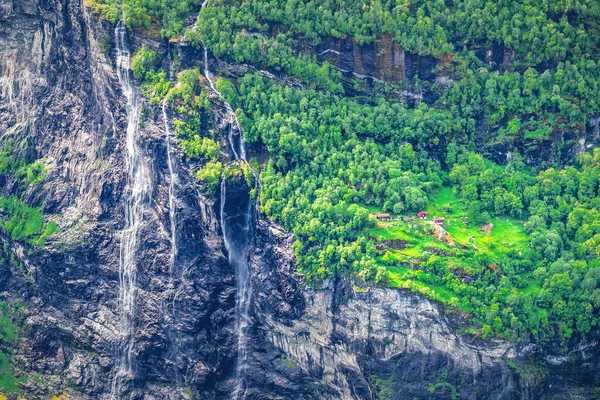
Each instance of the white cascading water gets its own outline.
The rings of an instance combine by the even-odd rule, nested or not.
[[[172,59],[171,48],[170,41],[169,41],[167,46],[168,58],[169,64],[168,73],[169,71],[168,77],[171,82],[174,78],[173,62]]]
[[[171,132],[166,109],[166,97],[162,102],[162,113],[165,130],[167,154],[167,161],[170,179],[169,180],[168,192],[169,202],[169,217],[170,223],[171,243],[170,266],[170,274],[172,275],[175,268],[175,263],[178,251],[177,242],[176,210],[175,199],[175,186],[177,177],[175,170],[174,162],[172,157]]]
[[[245,141],[243,137],[242,131],[235,112],[230,105],[217,89],[210,76],[210,72],[208,66],[208,52],[207,47],[201,39],[204,52],[204,74],[212,91],[216,93],[223,102],[228,116],[230,125],[229,130],[228,139],[235,158],[237,160],[247,161],[246,156]],[[236,149],[233,139],[233,124],[237,128],[239,136],[239,153]],[[208,2],[204,1],[203,6]]]
[[[225,205],[227,197],[226,188],[226,180],[222,177],[221,184],[221,201],[220,216],[222,232],[230,263],[234,266],[236,275],[236,306],[235,310],[236,320],[236,327],[238,335],[236,371],[236,386],[232,397],[237,400],[245,400],[248,387],[246,375],[248,356],[247,328],[251,325],[249,316],[252,294],[252,284],[250,267],[248,261],[248,249],[250,242],[252,217],[251,202],[249,198],[247,208],[243,213],[243,222],[238,224],[237,229],[231,229],[225,210]],[[235,161],[247,162],[246,155],[245,142],[241,128],[234,110],[217,89],[212,80],[208,66],[208,52],[207,47],[202,40],[204,52],[204,74],[211,88],[224,103],[229,119],[229,132],[228,137]],[[237,151],[233,138],[233,128],[234,124],[238,131],[239,139],[239,146]],[[204,0],[202,8],[206,7],[208,0]]]
[[[127,100],[127,123],[126,140],[129,189],[125,204],[125,224],[121,240],[119,274],[120,283],[119,290],[119,311],[120,321],[119,332],[121,340],[117,350],[117,359],[113,378],[111,398],[121,398],[120,392],[124,383],[132,378],[134,373],[132,355],[135,329],[134,325],[136,286],[138,235],[143,219],[144,211],[149,203],[152,190],[152,176],[148,166],[137,143],[137,137],[140,113],[140,105],[138,101],[138,94],[131,80],[130,69],[131,55],[128,49],[126,38],[127,32],[124,24],[121,20],[115,28],[116,56],[117,75],[123,93]]]
[[[225,205],[227,197],[226,188],[226,179],[221,180],[221,199],[220,216],[222,232],[230,263],[234,266],[236,277],[236,306],[235,310],[237,334],[238,333],[236,372],[236,387],[233,393],[233,399],[240,400],[245,399],[248,386],[247,381],[248,341],[247,330],[250,324],[249,314],[253,288],[251,280],[251,273],[248,261],[248,251],[251,235],[252,216],[250,198],[245,209],[238,209],[235,204],[231,206],[235,211],[230,216],[226,214]]]
[[[162,306],[164,315],[166,320],[165,332],[169,343],[169,347],[166,357],[167,362],[170,363],[173,374],[174,383],[181,385],[181,375],[176,362],[178,352],[175,340],[176,332],[173,331],[173,326],[175,319],[175,303],[178,291],[175,287],[174,279],[178,278],[176,267],[176,259],[178,254],[178,250],[176,208],[176,199],[175,188],[178,182],[178,176],[176,172],[174,159],[172,155],[173,151],[171,129],[167,113],[166,96],[162,102],[162,115],[165,133],[165,140],[167,155],[167,163],[169,175],[168,195],[171,249],[169,267],[169,283],[167,287],[173,294],[170,313],[167,307],[167,303],[163,302]],[[169,79],[172,80],[174,76],[172,59],[169,46],[168,51],[169,73]]]

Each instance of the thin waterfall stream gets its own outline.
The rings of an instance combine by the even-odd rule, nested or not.
[[[166,107],[166,97],[162,102],[162,114],[165,131],[165,139],[167,151],[167,160],[169,175],[168,197],[169,201],[169,215],[171,239],[171,243],[170,266],[169,270],[171,277],[175,269],[175,263],[178,251],[177,240],[176,210],[175,197],[175,186],[177,178],[174,162],[172,155],[171,132]]]
[[[236,329],[238,333],[236,371],[236,387],[233,393],[233,399],[245,399],[248,387],[246,376],[248,357],[248,348],[247,331],[250,324],[250,308],[253,289],[251,279],[251,272],[248,260],[248,252],[252,236],[252,202],[248,192],[238,193],[228,196],[227,191],[227,180],[223,178],[221,182],[221,198],[220,215],[223,238],[230,262],[234,267],[236,276],[236,305],[235,309]]]
[[[252,201],[248,192],[242,195],[236,193],[232,196],[227,194],[227,180],[222,176],[221,187],[220,219],[224,243],[227,251],[230,264],[234,266],[236,277],[236,297],[235,316],[237,335],[236,385],[231,397],[236,400],[245,400],[248,387],[247,373],[248,353],[248,330],[250,323],[250,309],[253,289],[251,277],[251,271],[248,259],[248,252],[252,236]],[[204,55],[204,74],[213,92],[217,94],[224,104],[229,121],[228,138],[235,161],[247,162],[245,144],[243,133],[235,112],[227,101],[217,89],[211,78],[208,62],[208,48],[202,40]],[[238,145],[236,150],[233,132],[234,126],[237,130],[238,136]],[[253,173],[258,183],[258,173],[251,167]],[[204,0],[202,8],[207,6],[208,0]]]
[[[168,193],[170,239],[169,280],[167,288],[172,293],[171,308],[167,307],[167,303],[163,302],[162,307],[165,320],[165,333],[169,344],[167,352],[165,356],[169,363],[173,378],[177,384],[181,384],[182,378],[177,363],[177,357],[178,351],[176,342],[177,334],[176,330],[174,329],[176,317],[175,301],[178,291],[182,288],[176,289],[176,280],[180,277],[176,266],[178,251],[177,224],[177,201],[175,188],[178,183],[178,178],[175,161],[173,157],[172,134],[167,111],[166,95],[161,104],[162,117],[164,126],[165,138],[165,144],[167,155],[167,163],[169,176]],[[169,80],[174,79],[173,67],[170,46],[168,48]]]
[[[208,50],[203,40],[201,40],[204,52],[204,74],[212,91],[218,95],[218,97],[222,100],[225,107],[230,124],[228,138],[235,160],[241,160],[246,162],[246,155],[245,142],[241,128],[235,112],[227,101],[217,89],[210,76],[210,73],[208,65]],[[236,146],[233,140],[233,126],[235,126],[238,132],[239,138],[238,150],[236,150]],[[206,0],[203,4],[203,7],[206,3]]]
[[[127,32],[124,23],[120,20],[115,29],[116,57],[117,77],[127,101],[127,124],[126,137],[128,184],[128,192],[124,206],[125,212],[125,224],[121,238],[119,272],[119,332],[121,340],[117,350],[117,359],[112,384],[111,398],[119,398],[122,385],[134,377],[134,363],[132,359],[135,328],[134,324],[137,268],[136,261],[138,246],[138,237],[143,218],[144,211],[149,204],[153,185],[151,172],[145,160],[137,141],[140,112],[140,105],[138,101],[138,94],[131,80],[130,66],[131,56],[127,42]]]

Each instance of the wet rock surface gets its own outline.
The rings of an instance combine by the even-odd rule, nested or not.
[[[61,232],[48,240],[44,248],[22,248],[5,237],[1,239],[19,259],[2,270],[3,300],[24,300],[27,307],[26,332],[12,351],[14,360],[30,377],[23,390],[31,398],[68,391],[71,398],[104,398],[110,393],[117,344],[120,237],[123,226],[123,199],[128,189],[125,151],[126,107],[114,69],[112,26],[100,21],[79,2],[43,1],[4,2],[0,19],[0,53],[0,133],[2,141],[16,137],[31,160],[43,158],[48,173],[43,186],[27,200],[43,199],[43,211],[58,223]],[[151,205],[145,212],[139,235],[142,245],[136,253],[137,277],[134,350],[135,376],[124,395],[139,398],[152,394],[158,398],[186,398],[192,385],[197,394],[212,386],[234,358],[233,308],[234,302],[233,271],[224,254],[213,203],[200,193],[195,179],[182,164],[177,193],[179,252],[175,269],[170,273],[169,260],[170,243],[166,155],[159,109],[146,103],[143,107],[147,116],[141,127],[139,144],[151,168],[154,182]],[[30,273],[25,276],[18,263],[26,265]],[[10,185],[6,185],[4,195],[10,195]]]

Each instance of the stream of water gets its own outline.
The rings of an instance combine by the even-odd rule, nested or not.
[[[251,278],[251,272],[248,260],[248,251],[252,235],[252,202],[248,193],[243,199],[235,197],[229,202],[226,179],[222,178],[221,185],[221,200],[220,217],[223,237],[230,264],[234,265],[236,277],[236,301],[235,314],[237,335],[236,386],[231,397],[236,400],[245,400],[248,387],[247,373],[248,357],[248,328],[250,324],[250,308],[253,288]],[[202,41],[204,52],[204,74],[211,88],[223,102],[229,122],[228,138],[235,161],[247,162],[246,155],[246,146],[240,124],[234,111],[230,105],[217,89],[211,77],[208,62],[208,48]],[[234,126],[237,130],[237,147],[234,139]],[[206,7],[208,0],[204,0],[202,8]],[[254,175],[258,178],[257,173],[253,170]]]
[[[117,358],[112,385],[112,398],[119,398],[121,389],[124,383],[133,378],[134,366],[132,355],[135,328],[134,324],[137,268],[136,261],[139,231],[143,220],[144,211],[150,202],[150,198],[152,191],[152,176],[149,167],[145,161],[137,141],[140,112],[140,105],[138,101],[138,94],[131,80],[130,68],[131,56],[127,43],[127,32],[124,24],[121,20],[115,28],[116,57],[117,77],[127,101],[127,124],[126,137],[128,184],[128,190],[124,207],[125,211],[125,224],[122,234],[120,250],[119,279],[119,333],[121,337],[120,344],[117,349]]]
[[[248,387],[247,378],[248,346],[248,328],[250,324],[250,308],[253,289],[251,279],[251,272],[248,260],[248,251],[252,235],[252,210],[251,201],[248,194],[244,194],[243,197],[232,197],[227,195],[227,180],[222,178],[221,187],[221,200],[220,215],[223,238],[230,262],[235,267],[236,281],[236,305],[235,309],[236,329],[238,333],[236,371],[236,386],[232,397],[237,400],[245,399]]]
[[[204,74],[212,91],[217,94],[224,104],[229,122],[229,131],[228,138],[235,160],[241,160],[246,162],[246,145],[240,125],[235,112],[230,105],[217,89],[211,78],[208,63],[208,52],[207,47],[201,39],[204,52]],[[233,126],[237,129],[239,141],[237,147],[234,142],[233,133]]]
[[[175,269],[175,264],[178,251],[177,240],[176,210],[175,197],[175,187],[177,179],[174,162],[172,156],[171,133],[166,107],[166,97],[162,102],[162,114],[165,131],[165,139],[167,151],[167,160],[169,175],[168,197],[169,201],[169,216],[170,224],[171,242],[170,265],[170,275],[172,275]]]

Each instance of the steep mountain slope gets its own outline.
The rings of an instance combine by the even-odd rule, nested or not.
[[[365,290],[352,278],[336,276],[310,284],[298,273],[293,254],[294,237],[255,209],[258,185],[239,161],[243,144],[232,121],[232,113],[206,79],[196,75],[208,109],[198,123],[200,134],[213,137],[222,150],[210,157],[192,157],[181,141],[170,153],[165,137],[175,119],[185,120],[185,106],[175,100],[163,109],[129,75],[139,102],[139,125],[129,136],[133,108],[118,68],[117,46],[132,53],[143,45],[155,51],[165,71],[174,57],[176,72],[197,67],[241,77],[249,67],[204,59],[204,53],[185,40],[168,42],[136,30],[126,30],[119,46],[116,25],[101,19],[79,0],[10,0],[0,3],[0,137],[1,143],[0,196],[32,208],[20,214],[1,204],[0,299],[9,305],[1,309],[3,334],[0,349],[11,362],[7,367],[0,358],[0,392],[19,392],[26,398],[45,398],[65,392],[73,399],[121,398],[198,399],[246,398],[267,399],[328,399],[425,398],[518,399],[592,397],[598,374],[598,345],[595,330],[571,345],[566,355],[557,356],[528,343],[513,343],[500,339],[484,340],[465,333],[464,315],[404,290],[373,286]],[[131,151],[148,169],[143,206],[139,211],[135,246],[130,255],[136,279],[129,281],[123,275],[123,235],[131,225],[127,208],[137,186],[131,170]],[[394,79],[395,63],[372,66],[353,46],[332,40],[328,47],[339,48],[340,60],[353,60],[356,73]],[[232,254],[237,248],[250,270],[252,291],[244,328],[239,329],[239,261]],[[232,166],[221,191],[211,189],[207,178],[199,182],[197,171],[211,162]],[[25,236],[16,234],[9,221],[33,215],[38,207],[46,223]],[[133,301],[124,312],[123,285],[130,282]],[[254,158],[269,156],[259,143],[248,148]],[[244,334],[245,366],[239,371],[240,332]],[[427,76],[433,60],[413,57]],[[124,369],[123,346],[132,362]],[[280,80],[298,88],[302,86],[296,79]],[[52,220],[58,229],[43,235]],[[11,158],[18,167],[7,167],[6,156]],[[371,91],[358,87],[358,95]],[[402,96],[415,96],[411,89]]]

